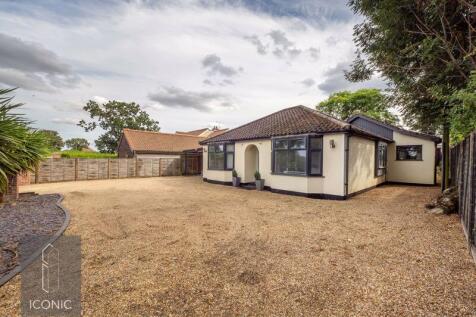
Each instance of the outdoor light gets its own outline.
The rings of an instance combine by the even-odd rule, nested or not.
[[[331,139],[329,142],[331,148],[335,148],[335,143],[334,139]]]

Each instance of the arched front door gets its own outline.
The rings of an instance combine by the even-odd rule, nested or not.
[[[254,177],[255,172],[260,170],[259,169],[259,153],[258,148],[254,145],[248,145],[245,150],[245,173],[244,182],[248,183],[249,182],[254,182],[255,178]]]

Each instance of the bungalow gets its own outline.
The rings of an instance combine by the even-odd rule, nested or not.
[[[203,181],[230,185],[232,180],[232,170],[235,169],[244,184],[254,182],[254,173],[258,170],[265,182],[265,187],[272,191],[318,198],[343,199],[387,182],[393,182],[432,185],[436,184],[436,145],[441,140],[434,136],[410,131],[389,125],[361,115],[350,118],[349,122],[343,121],[304,106],[297,106],[282,110],[200,142],[203,147]]]

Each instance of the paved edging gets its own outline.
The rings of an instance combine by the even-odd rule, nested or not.
[[[56,241],[64,232],[68,226],[70,222],[70,214],[68,210],[60,203],[64,200],[64,196],[60,194],[57,194],[59,197],[55,205],[60,208],[63,212],[65,214],[65,218],[63,223],[59,230],[55,234],[27,259],[20,265],[19,265],[2,278],[0,278],[0,287],[5,284],[19,273],[20,273],[27,267],[37,258],[41,255],[43,248],[52,243]]]

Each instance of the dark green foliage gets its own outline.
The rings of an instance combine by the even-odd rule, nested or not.
[[[333,93],[327,100],[320,102],[316,109],[343,120],[346,120],[353,115],[358,114],[363,114],[381,121],[392,124],[398,124],[398,117],[390,112],[388,109],[386,98],[379,89],[361,89],[354,92],[344,91]]]
[[[471,70],[476,69],[476,23],[475,6],[472,1],[460,0],[439,1],[429,0],[352,0],[348,3],[356,13],[363,15],[365,20],[354,27],[354,40],[362,53],[354,62],[352,71],[346,77],[354,81],[368,78],[370,73],[378,72],[392,82],[394,95],[393,102],[399,106],[405,122],[411,127],[428,132],[440,130],[444,122],[450,122],[451,109],[455,103],[454,94],[467,86]]]
[[[23,104],[11,104],[13,97],[9,95],[14,89],[0,89],[0,193],[4,193],[7,187],[8,181],[8,176],[15,175],[21,171],[32,170],[37,163],[41,160],[46,153],[46,145],[45,134],[32,129],[28,126],[31,122],[27,120],[21,115],[11,112],[18,109]]]
[[[72,138],[65,141],[65,145],[70,149],[79,151],[83,149],[83,148],[87,148],[89,147],[89,143],[86,139],[82,138]]]
[[[99,127],[105,131],[95,142],[97,148],[101,152],[113,153],[116,149],[123,129],[127,128],[140,130],[159,131],[158,121],[152,119],[147,112],[141,110],[140,105],[133,102],[129,103],[117,101],[110,101],[102,105],[90,100],[83,109],[88,112],[90,117],[94,121],[88,122],[81,120],[78,125],[84,128],[87,132],[95,129]]]
[[[61,149],[64,145],[63,139],[62,138],[57,131],[51,130],[39,130],[39,132],[43,134],[47,143],[48,150],[52,151],[56,151],[61,150]]]
[[[451,134],[450,132],[451,142],[454,144],[461,142],[467,135],[476,129],[476,72],[472,72],[471,79],[466,88],[456,91],[452,96],[452,102],[454,105],[451,110],[450,114],[451,118]]]

